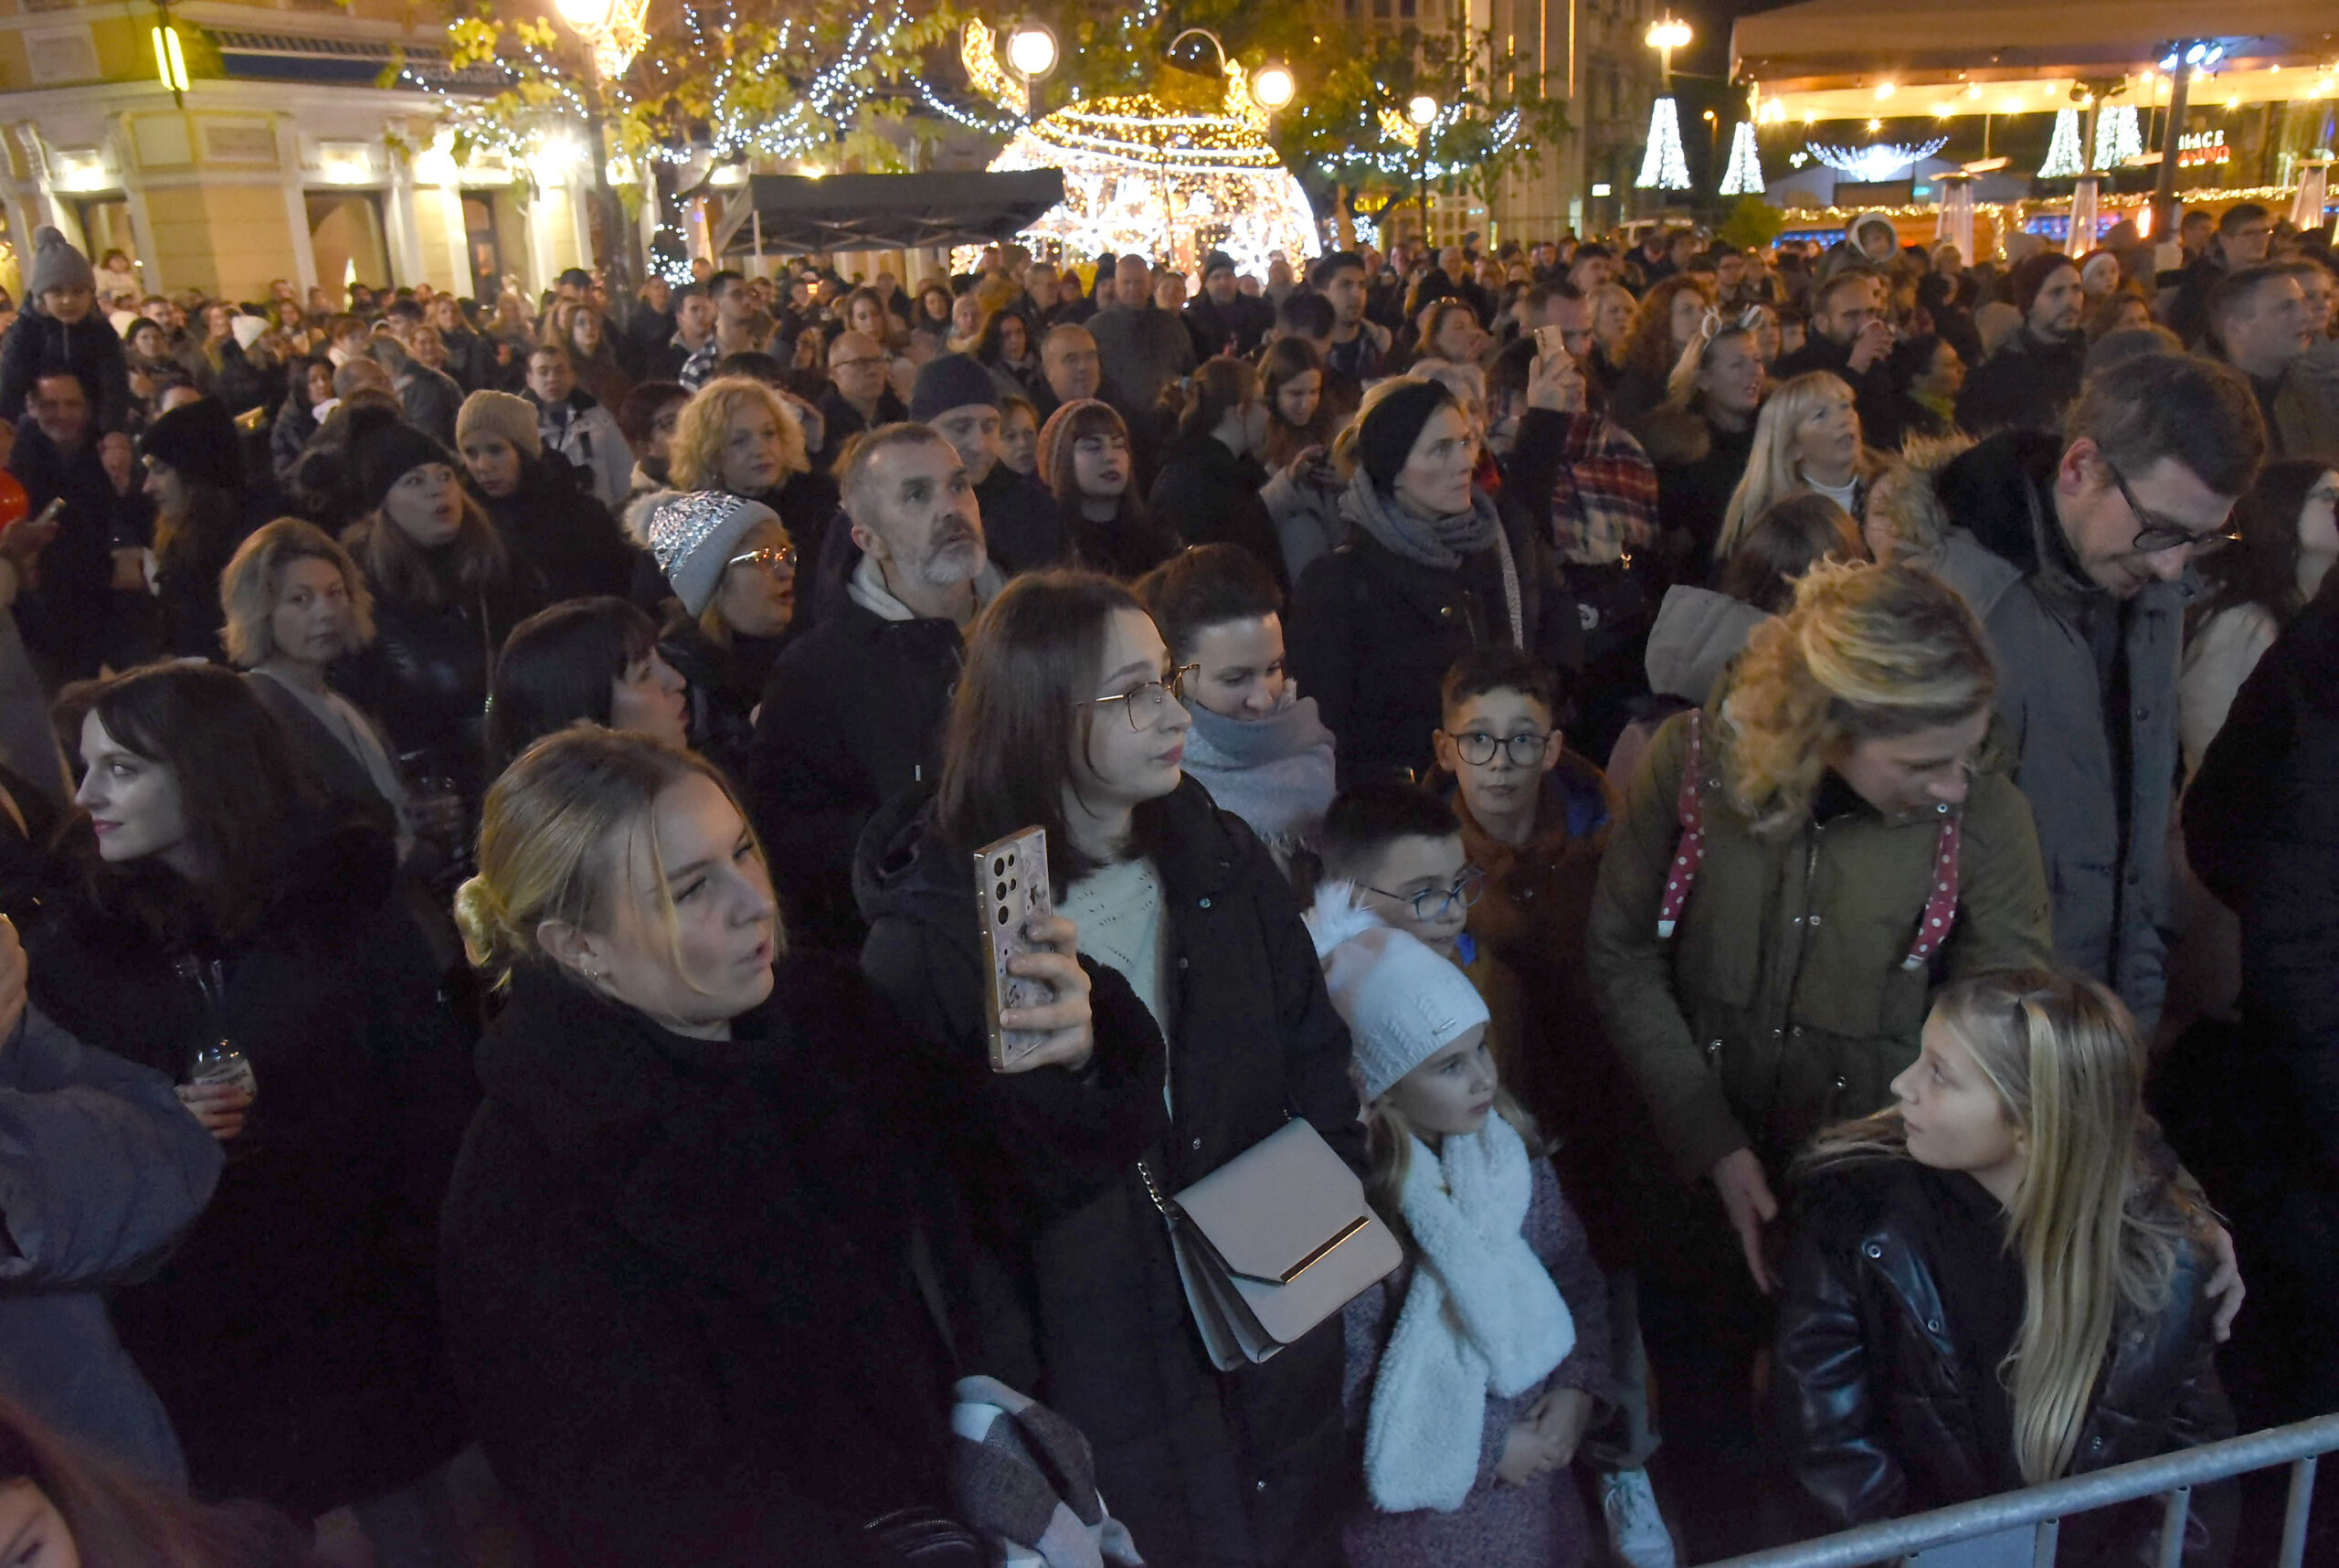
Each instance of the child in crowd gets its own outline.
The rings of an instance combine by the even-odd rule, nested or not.
[[[80,380],[90,400],[96,430],[111,435],[126,430],[132,404],[122,341],[105,314],[97,309],[95,274],[86,257],[55,228],[43,227],[36,233],[34,259],[26,282],[26,303],[0,340],[0,419],[12,423],[25,413],[26,400],[43,372],[69,371]]]
[[[1404,1242],[1408,1263],[1346,1307],[1344,1403],[1350,1428],[1361,1428],[1368,1506],[1348,1523],[1342,1542],[1355,1568],[1426,1568],[1427,1564],[1577,1568],[1592,1552],[1583,1509],[1568,1470],[1608,1383],[1604,1293],[1598,1269],[1527,1114],[1503,1092],[1487,1039],[1488,1011],[1453,964],[1356,903],[1348,885],[1328,883],[1308,917],[1333,1002],[1351,1031],[1354,1071],[1367,1104],[1372,1203]]]
[[[1505,1068],[1516,1092],[1557,1140],[1559,1171],[1587,1224],[1611,1282],[1610,1318],[1625,1418],[1603,1436],[1603,1504],[1619,1553],[1637,1568],[1668,1568],[1674,1557],[1644,1467],[1657,1441],[1648,1418],[1645,1357],[1639,1340],[1632,1279],[1646,1206],[1635,1201],[1635,1150],[1656,1148],[1640,1097],[1601,1024],[1586,976],[1584,946],[1592,900],[1609,833],[1613,797],[1598,768],[1568,749],[1557,722],[1561,696],[1553,672],[1515,648],[1490,647],[1470,653],[1447,673],[1441,690],[1443,724],[1433,738],[1439,764],[1456,782],[1451,807],[1462,851],[1484,878],[1482,894],[1467,910],[1467,934],[1490,951],[1532,1000]]]
[[[1180,668],[1192,667],[1185,689],[1192,726],[1187,736],[1182,769],[1203,784],[1218,805],[1242,818],[1265,842],[1287,874],[1308,870],[1315,841],[1334,791],[1334,737],[1319,719],[1315,700],[1301,696],[1286,671],[1280,591],[1272,575],[1241,546],[1218,542],[1186,550],[1149,572],[1136,585]]]

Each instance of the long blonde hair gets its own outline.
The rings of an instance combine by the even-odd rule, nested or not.
[[[2070,1462],[2121,1309],[2147,1315],[2164,1306],[2180,1246],[2198,1226],[2190,1201],[2144,1165],[2139,1150],[2145,1057],[2132,1018],[2114,994],[2090,979],[2036,971],[2008,971],[1956,981],[1937,999],[1933,1017],[1965,1047],[2027,1147],[2027,1158],[2007,1202],[2008,1245],[2022,1265],[2026,1291],[2023,1319],[2007,1362],[1994,1372],[2011,1384],[2015,1450],[2025,1481],[2034,1485],[2060,1477]],[[1800,1163],[1806,1171],[1879,1159],[1909,1159],[1902,1113],[1897,1107],[1820,1134]]]
[[[1410,1256],[1419,1250],[1402,1214],[1402,1199],[1418,1135],[1409,1120],[1385,1093],[1366,1108],[1364,1117],[1368,1143],[1369,1167],[1366,1181],[1367,1198],[1376,1214],[1384,1220]],[[1551,1150],[1531,1115],[1498,1079],[1491,1109],[1517,1131],[1525,1144],[1530,1160],[1544,1158]]]
[[[743,407],[753,404],[767,408],[775,420],[782,447],[783,480],[809,471],[810,467],[799,418],[785,399],[763,381],[736,375],[709,381],[683,407],[670,445],[669,471],[675,488],[685,492],[726,489],[722,478],[722,459],[732,420]]]
[[[502,984],[523,960],[545,958],[537,943],[538,928],[551,920],[590,931],[603,928],[623,873],[628,845],[638,836],[649,844],[672,959],[678,973],[690,978],[680,950],[679,921],[651,821],[657,799],[667,788],[694,774],[713,781],[746,821],[746,814],[720,771],[700,757],[642,735],[582,724],[544,737],[524,750],[490,788],[483,803],[477,853],[478,872],[457,889],[453,912],[471,964]],[[774,922],[774,952],[785,951],[785,932]]]
[[[1724,782],[1731,804],[1746,816],[1757,835],[1778,836],[1794,832],[1808,816],[1815,793],[1832,754],[1841,746],[1963,722],[1988,706],[1995,695],[1995,672],[1984,630],[1963,598],[1921,567],[1820,562],[1797,582],[1792,609],[1753,630],[1721,704]]]
[[[1805,420],[1829,401],[1854,402],[1852,389],[1832,372],[1814,371],[1792,378],[1773,390],[1760,408],[1749,461],[1730,499],[1713,552],[1716,561],[1726,560],[1749,525],[1780,498],[1810,487],[1799,472],[1794,453],[1795,433]],[[1872,476],[1877,460],[1863,443],[1856,461],[1856,473],[1864,478]]]

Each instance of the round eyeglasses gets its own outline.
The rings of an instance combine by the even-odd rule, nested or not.
[[[1364,891],[1407,904],[1417,920],[1429,923],[1442,919],[1456,906],[1466,912],[1478,902],[1484,891],[1485,875],[1477,867],[1466,867],[1462,874],[1450,887],[1427,889],[1409,895],[1392,893],[1367,885]]]
[[[1550,734],[1526,732],[1506,737],[1498,737],[1487,732],[1472,731],[1455,736],[1456,749],[1464,762],[1472,766],[1483,766],[1492,763],[1498,750],[1506,752],[1512,765],[1524,768],[1540,763],[1551,738]]]
[[[1143,683],[1128,692],[1090,700],[1095,706],[1120,703],[1132,730],[1141,734],[1158,728],[1171,699],[1184,702],[1186,680],[1200,670],[1199,662],[1169,670],[1161,679]]]

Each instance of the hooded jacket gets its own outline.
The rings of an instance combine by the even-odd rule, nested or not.
[[[1678,585],[1667,589],[1650,634],[1644,662],[1652,691],[1703,706],[1730,664],[1742,652],[1753,630],[1771,617],[1752,605],[1710,589]]]
[[[2020,1483],[2006,1432],[1994,1432],[1973,1389],[1998,1368],[1974,1365],[1971,1325],[1956,1320],[1959,1281],[1946,1277],[1974,1245],[1993,1245],[2002,1226],[1993,1201],[1965,1176],[1928,1171],[1908,1160],[1886,1160],[1822,1171],[1797,1195],[1795,1235],[1778,1315],[1776,1378],[1794,1474],[1836,1530],[1973,1499]],[[2141,1314],[2123,1304],[2066,1475],[2082,1475],[2231,1436],[2236,1425],[2214,1366],[2207,1260],[2196,1245],[2181,1245],[2164,1305]],[[2145,1561],[2157,1539],[2162,1510],[2153,1499],[2065,1520],[2060,1560],[2099,1568]],[[2183,1562],[2221,1563],[2230,1549],[2236,1495],[2231,1481],[2195,1493]],[[1955,1225],[1992,1227],[1965,1245],[1944,1247],[1943,1232]]]
[[[1903,968],[1934,882],[1935,817],[1888,820],[1830,774],[1807,821],[1781,836],[1757,836],[1720,785],[1723,688],[1703,714],[1705,852],[1697,882],[1671,938],[1658,936],[1658,912],[1681,832],[1677,807],[1687,758],[1688,714],[1676,715],[1659,729],[1630,786],[1602,862],[1585,950],[1599,1015],[1640,1086],[1679,1178],[1693,1182],[1725,1155],[1750,1146],[1775,1172],[1816,1128],[1889,1104],[1889,1082],[1918,1058],[1920,1032],[1936,984],[1988,969],[2049,967],[2047,888],[2029,812],[2015,785],[1984,754],[1963,810],[1960,899],[1953,929],[1927,968]]]
[[[115,1291],[112,1310],[122,1341],[170,1412],[198,1495],[260,1499],[303,1518],[407,1486],[460,1446],[461,1424],[443,1367],[430,1277],[438,1202],[476,1086],[423,933],[395,899],[395,848],[373,829],[289,822],[268,902],[238,930],[216,930],[173,873],[145,863],[93,898],[75,863],[54,863],[42,898],[11,897],[19,920],[38,910],[26,933],[34,1001],[61,1026],[178,1081],[196,1046],[228,1038],[252,1064],[259,1095],[210,1203],[152,1277]],[[219,973],[211,995],[175,970],[181,958]],[[175,933],[167,941],[132,906],[163,908]]]
[[[500,1480],[564,1564],[863,1567],[862,1524],[898,1507],[946,1507],[949,1349],[919,1298],[911,1236],[930,1215],[894,1116],[902,1029],[848,968],[799,959],[779,967],[771,1000],[736,1022],[729,1042],[687,1040],[533,963],[514,976],[511,1002],[479,1047],[486,1097],[466,1139],[446,1203],[440,1275],[450,1354],[473,1425]]]
[[[156,1482],[183,1485],[185,1467],[165,1409],[116,1338],[102,1293],[157,1266],[211,1198],[224,1162],[223,1148],[178,1104],[168,1078],[104,1052],[85,1047],[35,1009],[28,1009],[0,1051],[0,1205],[8,1245],[0,1260],[0,1386],[56,1430]]]
[[[1940,577],[1964,595],[1989,632],[1998,664],[1997,709],[2017,754],[2013,776],[2031,805],[2053,901],[2053,936],[2060,960],[2111,984],[2148,1032],[2159,1014],[2165,988],[2162,927],[2168,919],[2166,843],[2178,750],[2177,679],[2186,585],[2153,580],[2123,605],[2086,577],[2072,556],[2055,513],[2054,475],[2062,447],[2055,437],[2010,431],[1982,442],[1951,463],[1936,483],[1954,522]],[[2099,654],[2111,654],[2114,689],[2106,691]]]
[[[1135,1172],[1142,1156],[1173,1192],[1219,1168],[1300,1115],[1353,1165],[1362,1166],[1362,1131],[1348,1075],[1349,1044],[1290,889],[1256,838],[1190,780],[1143,810],[1163,894],[1170,1024],[1168,1045],[1124,978],[1093,964],[1096,1050],[1089,1070],[993,1074],[988,1065],[982,969],[969,847],[942,841],[922,792],[893,801],[864,833],[853,884],[870,929],[863,969],[914,1026],[915,1056],[905,1068],[946,1089],[943,1156],[969,1202],[989,1262],[1006,1287],[988,1294],[985,1362],[1080,1426],[1094,1446],[1099,1487],[1152,1563],[1270,1564],[1311,1562],[1343,1513],[1346,1454],[1340,1415],[1341,1337],[1337,1316],[1266,1362],[1227,1375],[1212,1372],[1190,1316],[1165,1232]],[[1165,1070],[1175,1110],[1165,1114]]]

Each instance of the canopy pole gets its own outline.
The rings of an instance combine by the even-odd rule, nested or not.
[[[2189,86],[2194,66],[2180,58],[2174,72],[2155,188],[2152,201],[2153,233],[2157,240],[2174,244],[2178,234],[2176,181]]]

